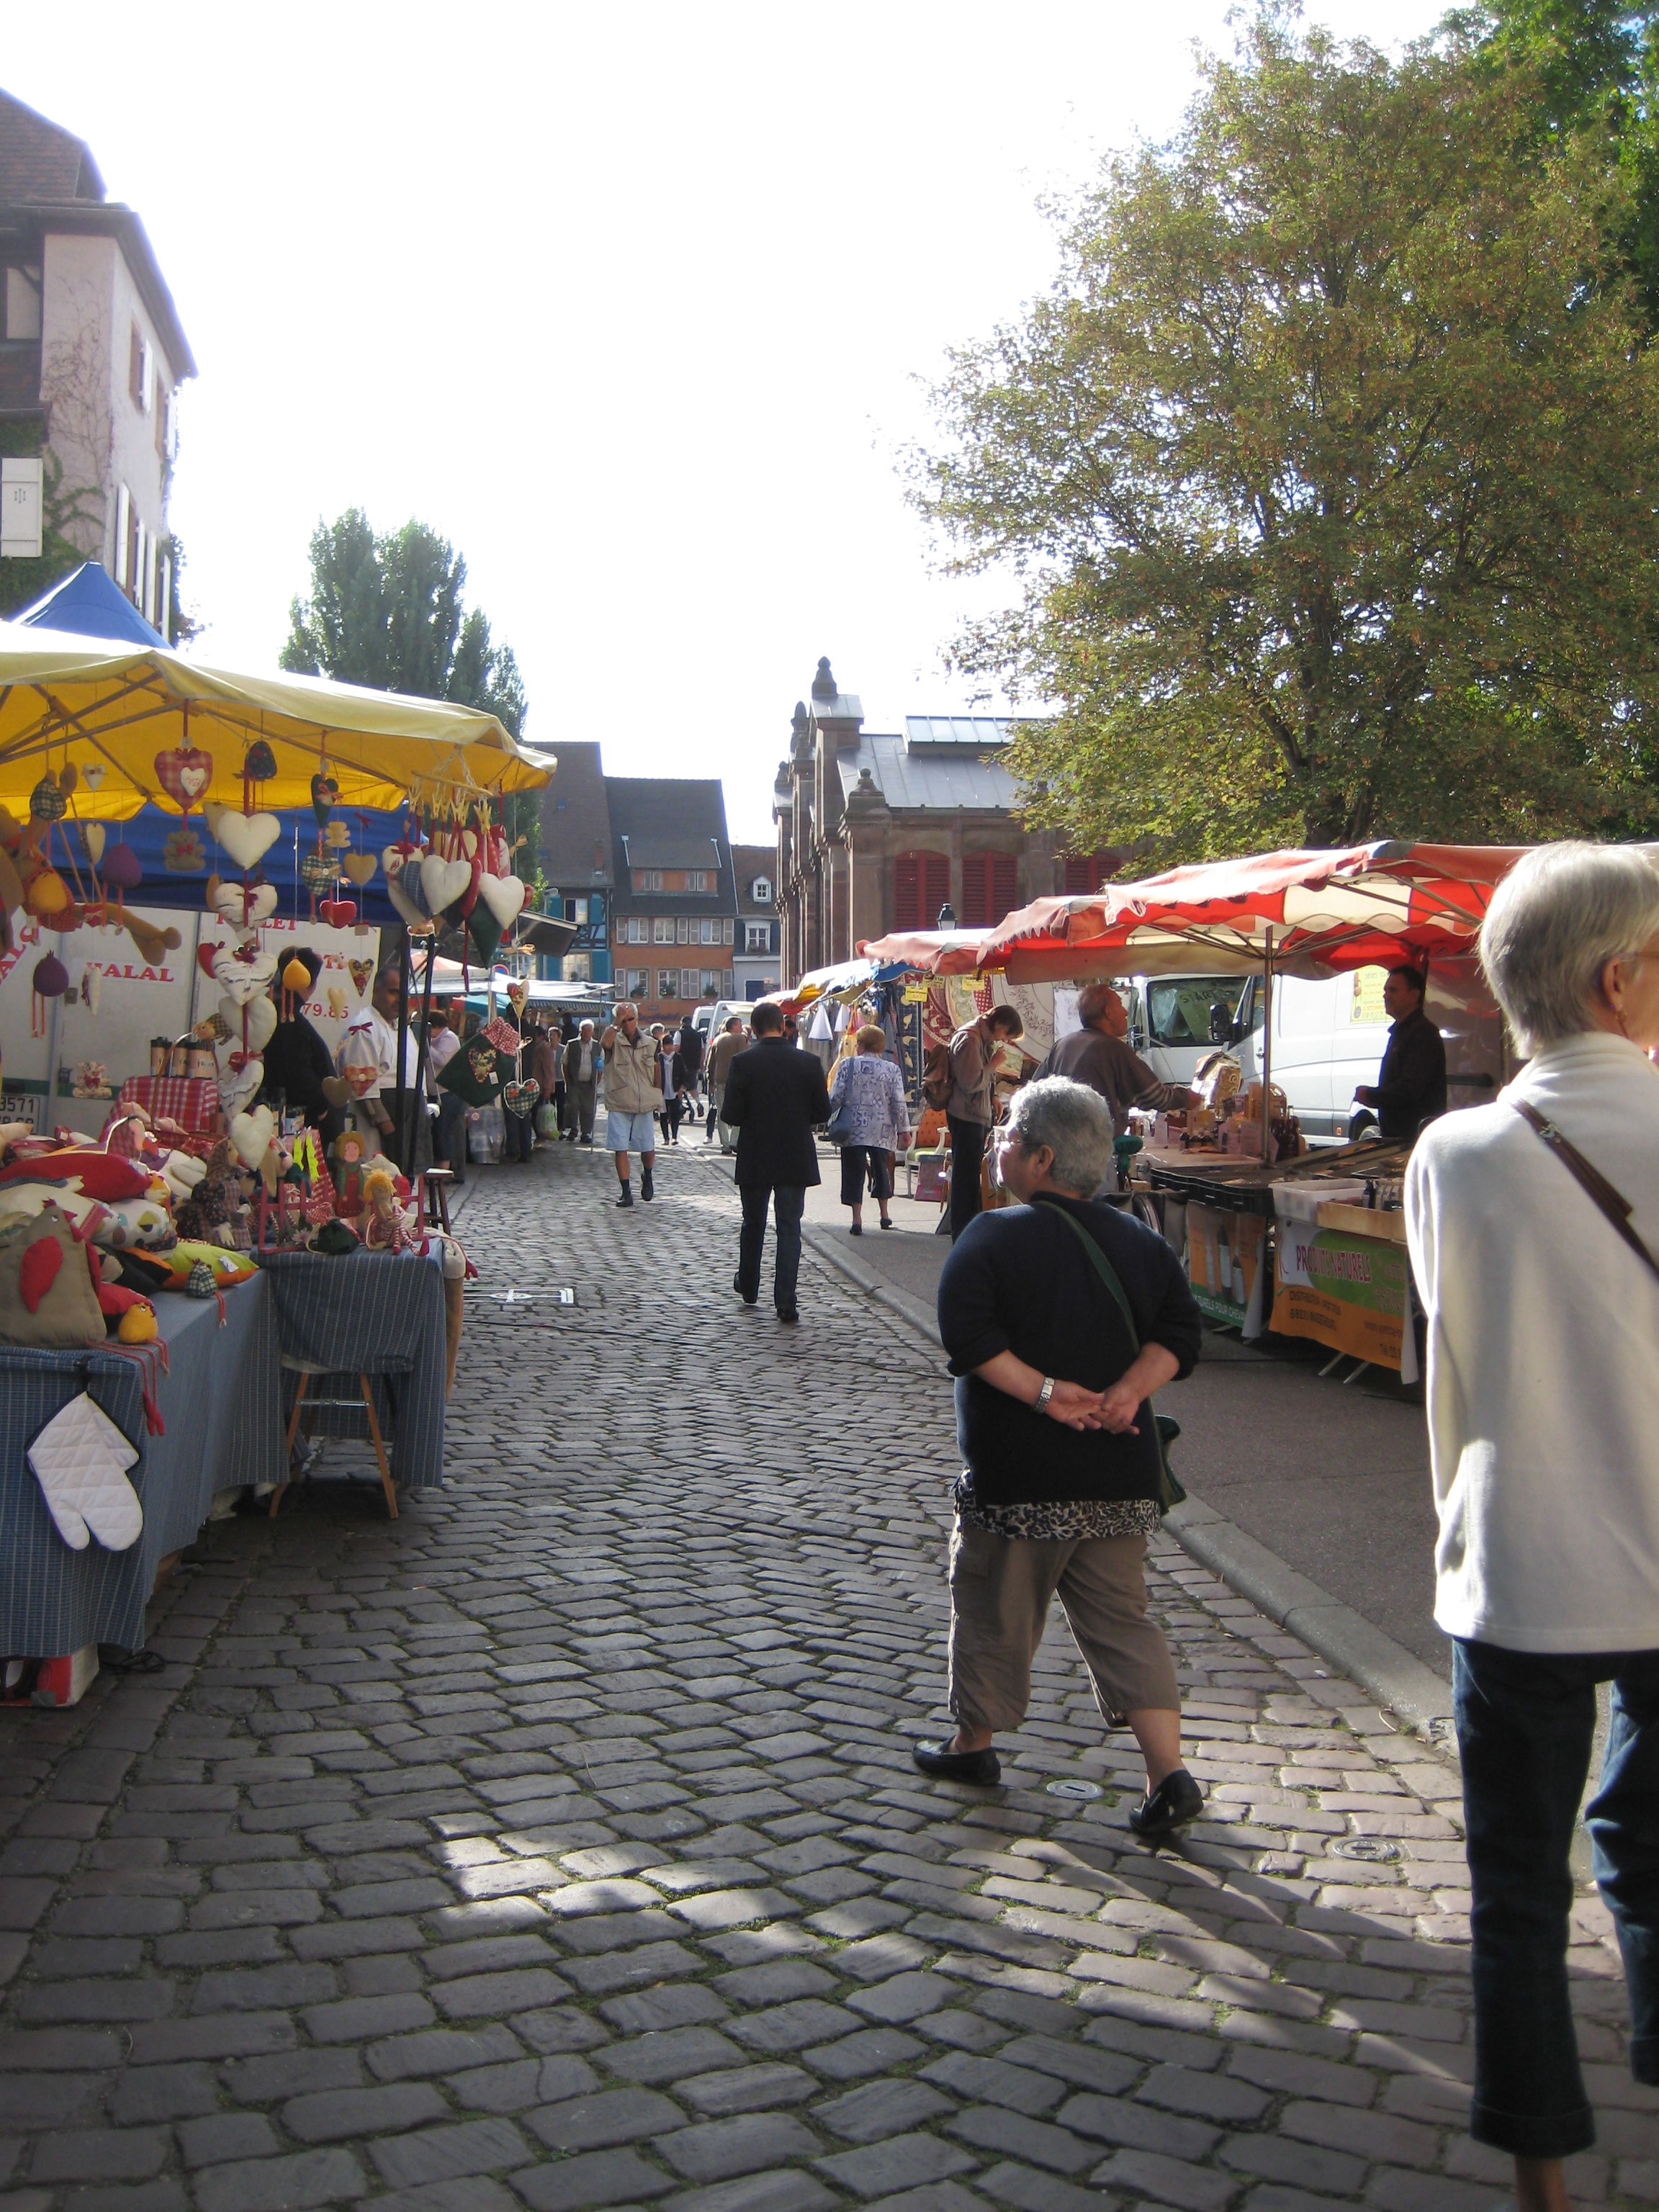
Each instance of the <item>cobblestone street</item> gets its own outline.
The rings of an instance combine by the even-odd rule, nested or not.
[[[79,1709],[3,1715],[0,2212],[266,2212],[364,2202],[381,2212],[554,2212],[647,2204],[674,2212],[1082,2212],[1145,2204],[1205,2212],[1474,2212],[1506,2202],[1507,2164],[1467,2141],[1466,1892],[1455,1769],[1169,1543],[1158,1549],[1153,1594],[1182,1670],[1191,1766],[1210,1792],[1209,1814],[1179,1850],[1150,1854],[1126,1830],[1140,1772],[1130,1738],[1104,1735],[1068,1637],[1051,1632],[1032,1713],[992,1792],[927,1783],[910,1767],[909,1742],[942,1712],[951,1400],[937,1354],[807,1252],[798,1331],[732,1297],[737,1212],[730,1182],[697,1151],[661,1156],[657,1203],[617,1213],[608,1156],[559,1149],[483,1176],[458,1226],[479,1266],[449,1425],[450,1483],[386,1521],[377,1487],[295,1489],[276,1523],[252,1514],[215,1525],[157,1605],[161,1676],[100,1680]],[[1623,2071],[1624,1993],[1601,1906],[1577,1910],[1575,1989],[1601,2142],[1569,2169],[1586,2203],[1659,2201],[1659,2101]],[[574,1310],[499,1294],[571,1285]]]

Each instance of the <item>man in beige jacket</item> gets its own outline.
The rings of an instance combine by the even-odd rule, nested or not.
[[[720,1116],[732,1060],[745,1048],[748,1041],[744,1022],[734,1015],[727,1020],[721,1033],[711,1048],[706,1066],[706,1075],[711,1103],[704,1143],[708,1144],[717,1133],[722,1154],[729,1155],[735,1151],[735,1130]]]
[[[653,1174],[656,1138],[655,1115],[660,1105],[655,1039],[640,1029],[637,1006],[625,1001],[616,1007],[616,1018],[602,1036],[607,1115],[607,1143],[615,1158],[620,1187],[617,1206],[630,1207],[634,1202],[630,1180],[629,1152],[636,1150],[641,1157],[641,1200],[649,1201],[654,1197]]]

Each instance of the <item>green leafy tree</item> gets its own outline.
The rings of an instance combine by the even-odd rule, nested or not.
[[[291,603],[289,637],[280,657],[283,668],[374,688],[477,707],[495,714],[515,737],[521,734],[528,708],[522,680],[512,648],[494,642],[488,618],[479,610],[465,610],[465,560],[429,527],[412,520],[394,533],[376,534],[362,510],[353,508],[331,525],[320,523],[310,541],[311,596]]]
[[[1659,424],[1653,356],[1632,344],[1628,288],[1589,279],[1631,203],[1620,177],[1583,136],[1536,150],[1537,74],[1522,58],[1494,70],[1457,36],[1391,62],[1262,14],[1232,59],[1207,62],[1204,86],[1173,143],[1117,158],[1063,222],[1061,274],[1022,321],[957,354],[934,396],[943,437],[918,463],[917,494],[959,572],[1014,572],[1019,603],[963,636],[957,660],[1053,712],[1025,725],[1013,750],[1034,823],[1066,829],[1082,848],[1137,840],[1150,860],[1196,857],[1285,842],[1335,844],[1388,834],[1511,841],[1565,831],[1613,833],[1655,820],[1659,641],[1651,611],[1659,530]]]

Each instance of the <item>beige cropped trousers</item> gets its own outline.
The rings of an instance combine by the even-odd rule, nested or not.
[[[1109,1717],[1141,1710],[1179,1711],[1180,1699],[1174,1667],[1162,1630],[1148,1615],[1144,1567],[1147,1540],[1141,1536],[1057,1540],[1004,1538],[958,1518],[951,1541],[949,1573],[952,1612],[949,1652],[949,1704],[957,1721],[971,1729],[1011,1730],[1021,1723],[1029,1706],[1032,1662],[1042,1639],[1051,1602],[1057,1595],[1089,1674],[1098,1707]]]

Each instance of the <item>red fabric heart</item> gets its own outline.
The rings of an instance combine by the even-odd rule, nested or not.
[[[357,912],[356,903],[349,900],[325,900],[319,902],[318,911],[320,920],[327,926],[343,928],[356,921]]]
[[[196,955],[197,962],[204,975],[212,979],[214,958],[222,948],[219,944],[213,942],[204,942],[198,947]]]
[[[179,806],[182,814],[187,815],[198,802],[210,784],[213,770],[213,757],[201,748],[189,747],[158,753],[155,759],[155,773],[163,787]]]
[[[31,1315],[36,1313],[60,1270],[63,1257],[62,1249],[56,1239],[49,1236],[39,1239],[26,1249],[20,1267],[19,1287],[25,1306]]]

